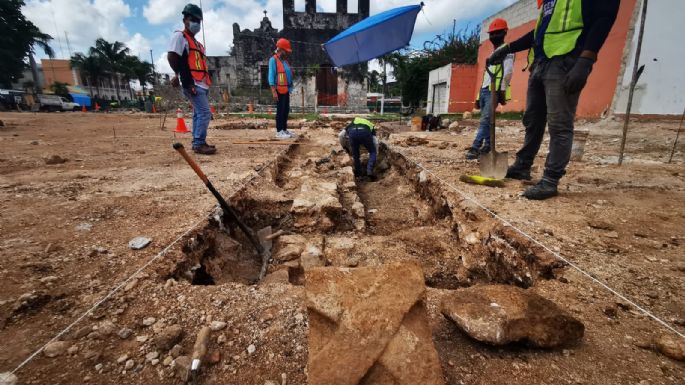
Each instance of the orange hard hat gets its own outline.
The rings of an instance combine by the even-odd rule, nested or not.
[[[501,18],[495,18],[489,26],[488,33],[492,33],[492,32],[504,30],[504,31],[508,30],[508,26],[507,21]]]
[[[291,54],[292,50],[290,41],[284,38],[282,38],[278,40],[276,44],[276,47],[284,50]]]

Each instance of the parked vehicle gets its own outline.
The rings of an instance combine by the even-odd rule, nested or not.
[[[43,111],[53,112],[58,111],[77,111],[81,109],[81,106],[77,103],[72,102],[63,97],[56,95],[46,95],[38,95],[38,102],[40,106],[40,110]]]
[[[0,89],[0,110],[16,110],[17,107],[26,108],[26,104],[23,98],[24,92],[15,90],[4,89]]]

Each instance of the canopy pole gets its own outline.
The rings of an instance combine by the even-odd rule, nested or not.
[[[387,63],[386,59],[383,59],[383,66],[384,64],[383,73],[383,86],[381,104],[381,110],[379,114],[384,115],[385,94],[386,93],[387,83]]]

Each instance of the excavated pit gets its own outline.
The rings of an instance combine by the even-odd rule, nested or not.
[[[564,267],[555,258],[535,246],[429,176],[400,153],[382,144],[378,168],[378,182],[354,181],[350,158],[332,142],[305,142],[291,147],[257,178],[231,197],[230,201],[244,221],[255,231],[270,225],[274,232],[281,230],[285,233],[273,241],[272,257],[265,280],[302,285],[305,269],[318,266],[369,266],[407,259],[419,261],[424,271],[426,284],[431,287],[450,289],[470,286],[477,283],[501,283],[530,288],[537,279],[553,279],[556,270]],[[226,230],[216,215],[209,219],[207,225],[186,238],[176,260],[163,275],[184,279],[198,285],[231,283],[256,284],[262,262],[245,237],[231,225]]]

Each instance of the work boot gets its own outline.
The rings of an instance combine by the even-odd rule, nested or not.
[[[366,180],[369,182],[376,182],[378,180],[376,176],[372,174],[367,174],[366,176]]]
[[[193,151],[198,154],[206,155],[210,155],[215,154],[217,150],[216,149],[215,147],[212,147],[206,144],[202,144],[202,145],[193,147]]]
[[[525,191],[524,190],[523,196],[530,200],[544,200],[558,195],[557,185],[553,183],[543,179],[535,185],[530,187]]]
[[[482,155],[487,154],[491,152],[491,148],[488,146],[483,146],[479,151],[480,155]]]
[[[531,176],[530,169],[526,170],[521,169],[516,167],[513,165],[508,168],[505,178],[509,179],[524,180],[532,180]]]
[[[473,160],[478,159],[478,158],[480,154],[478,150],[473,148],[470,148],[466,154],[466,156],[465,156],[467,160]]]

